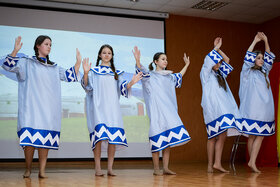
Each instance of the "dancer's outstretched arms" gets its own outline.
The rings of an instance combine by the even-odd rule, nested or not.
[[[185,52],[184,55],[183,59],[185,63],[185,65],[180,72],[183,77],[190,63],[189,55],[188,57]]]

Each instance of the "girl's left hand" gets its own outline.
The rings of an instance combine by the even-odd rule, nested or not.
[[[143,75],[143,73],[141,72],[137,73],[139,74],[134,74],[132,78],[131,83],[133,85],[142,79]]]
[[[190,62],[189,56],[185,55],[187,54],[185,52],[184,55],[183,59],[186,65],[189,66]]]

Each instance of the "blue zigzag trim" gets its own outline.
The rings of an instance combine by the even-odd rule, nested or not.
[[[187,131],[183,125],[180,126],[176,127],[165,131],[157,135],[150,137],[149,138],[151,148],[151,152],[157,152],[162,150],[168,147],[172,147],[177,145],[180,144],[186,143],[191,139]]]
[[[246,134],[256,135],[263,136],[269,136],[275,134],[275,121],[268,122],[255,120],[250,119],[242,118],[242,127],[243,127],[242,131]]]
[[[174,74],[170,74],[174,77],[175,80],[176,78],[176,85],[175,86],[176,88],[180,88],[182,84],[182,74],[180,73],[172,73]]]
[[[97,74],[100,75],[104,75],[108,74],[114,76],[114,72],[112,71],[110,67],[106,66],[96,66],[98,67],[91,68],[91,72],[92,71]],[[116,70],[116,73],[119,75],[123,73],[124,73],[124,71],[118,70]]]
[[[18,61],[19,61],[19,57],[13,57],[9,55],[6,56],[8,57],[6,57],[4,62],[3,65],[7,66],[11,68],[12,68],[17,65]]]
[[[206,123],[206,127],[208,138],[209,139],[215,137],[224,132],[229,128],[235,128],[239,131],[241,132],[241,131],[236,124],[236,123],[240,123],[240,120],[235,118],[233,114],[226,114],[219,117],[211,122],[207,124]]]
[[[59,131],[53,131],[49,130],[35,129],[27,127],[23,128],[17,132],[18,136],[20,139],[20,145],[23,146],[30,146],[40,148],[54,149],[58,149],[59,145],[60,133]]]
[[[127,142],[124,129],[123,128],[113,127],[109,127],[105,124],[102,123],[95,126],[95,130],[91,133],[90,134],[90,138],[92,149],[94,149],[96,143],[102,140],[108,140],[109,143],[112,144],[127,146]]]
[[[146,73],[142,71],[142,70],[137,67],[136,68],[136,74],[138,74],[140,72],[144,73],[142,75],[143,78],[149,78],[150,77],[150,73],[148,72],[146,72]]]
[[[120,87],[120,91],[122,96],[127,97],[128,97],[128,91],[127,87],[128,81],[123,81],[123,82]]]
[[[220,60],[222,60],[222,56],[215,50],[213,49],[212,51],[208,53],[208,55],[216,65],[218,62],[219,64]]]
[[[256,55],[257,57],[256,53],[255,53],[248,51],[247,51],[245,56],[244,61],[251,63],[254,63],[255,61]]]
[[[269,54],[268,52],[265,52],[264,57],[264,62],[271,66],[272,65],[275,58],[275,55],[273,53]]]
[[[230,74],[232,70],[233,72],[233,67],[229,64],[224,61],[223,61],[220,67],[219,66],[219,70],[225,78],[226,77],[229,75],[227,74]]]
[[[67,82],[77,82],[78,81],[75,70],[75,67],[74,66],[72,67],[71,68],[66,70],[65,73],[65,75]]]

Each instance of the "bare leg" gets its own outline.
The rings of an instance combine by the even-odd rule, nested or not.
[[[163,174],[160,172],[159,163],[159,152],[153,152],[152,155],[154,167],[154,173],[153,174],[158,176]]]
[[[96,143],[95,146],[94,151],[93,149],[94,154],[95,166],[95,176],[104,176],[103,172],[102,174],[101,165],[101,141],[100,141]]]
[[[214,151],[216,140],[215,136],[214,138],[208,139],[207,143],[207,147],[208,161],[208,173],[213,173],[213,165],[214,155]]]
[[[48,153],[49,149],[41,148],[38,149],[39,163],[39,173],[38,177],[41,178],[46,178],[45,171],[47,161]]]
[[[25,146],[24,151],[25,158],[26,168],[25,173],[23,175],[24,178],[29,178],[31,174],[32,164],[34,153],[35,148],[31,146]]]
[[[254,140],[255,142],[256,136],[254,135],[249,135],[248,141],[247,145],[248,143],[247,147],[248,145],[248,150],[249,156],[251,156],[252,148]]]
[[[221,161],[223,148],[225,140],[226,140],[227,134],[226,132],[221,133],[223,134],[218,135],[218,140],[216,141],[215,148],[215,161],[213,167],[213,168],[218,170],[222,172],[228,173],[229,171],[224,169],[222,166]]]
[[[168,168],[169,163],[170,151],[170,147],[168,147],[164,149],[163,152],[163,174],[170,175],[176,175],[176,173],[172,171]]]
[[[248,165],[254,172],[258,173],[262,172],[261,171],[257,169],[256,165],[256,161],[261,145],[264,137],[262,136],[256,136],[256,137],[253,143],[251,152],[250,159]]]
[[[113,166],[114,159],[115,153],[115,145],[113,144],[109,144],[108,142],[108,168],[107,175],[110,176],[115,176],[117,175],[113,173],[113,168],[112,170]]]

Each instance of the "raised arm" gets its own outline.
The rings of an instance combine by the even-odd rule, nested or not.
[[[136,63],[136,66],[139,68],[141,68],[140,58],[141,54],[140,51],[136,45],[134,48],[134,51],[131,52],[133,52]]]
[[[143,73],[141,72],[137,73],[139,74],[134,74],[130,82],[128,83],[127,88],[128,89],[129,89],[135,84],[142,79],[142,77]]]
[[[221,37],[217,37],[214,41],[214,49],[222,56],[223,60],[227,63],[229,63],[230,60],[228,56],[220,49],[222,45],[222,39]]]
[[[184,55],[183,59],[185,63],[185,65],[180,72],[183,77],[190,63],[190,60],[188,55],[187,57],[185,52]]]
[[[265,51],[268,53],[272,52],[270,50],[270,49],[267,37],[263,32],[260,32],[260,36],[261,40],[263,40],[265,44]]]
[[[78,75],[81,63],[82,59],[81,61],[82,58],[80,53],[77,47],[76,50],[76,63],[74,67],[75,69],[76,74]]]
[[[11,54],[10,55],[10,56],[15,57],[16,57],[16,56],[18,52],[21,48],[23,44],[21,41],[21,36],[18,36],[15,40],[14,48]]]
[[[249,47],[247,51],[252,52],[253,51],[256,44],[260,41],[261,41],[262,37],[262,34],[259,32],[258,32],[255,37],[253,41]]]
[[[91,61],[89,64],[89,58],[84,58],[82,64],[83,62],[84,77],[83,75],[84,86],[87,86],[88,84],[88,74],[91,68],[91,63],[92,65]]]

